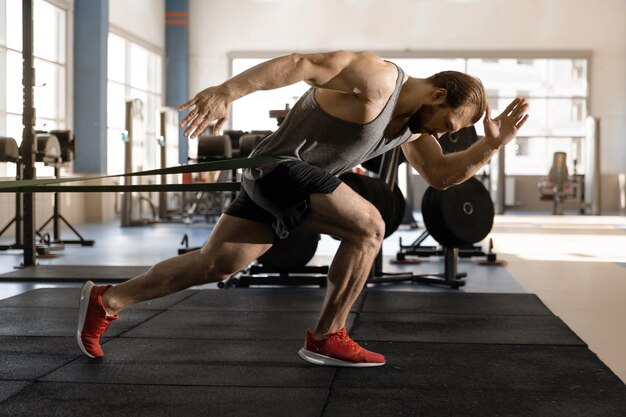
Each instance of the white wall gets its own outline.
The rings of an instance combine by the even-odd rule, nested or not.
[[[592,52],[590,108],[593,115],[602,119],[602,170],[606,175],[626,171],[626,0],[528,0],[520,1],[498,0],[190,0],[190,92],[194,93],[209,85],[222,82],[228,75],[228,53],[234,51],[304,51],[343,49],[354,50],[416,50],[421,51],[470,50],[588,50]]]
[[[165,50],[165,0],[109,0],[109,18],[110,24],[161,50]]]

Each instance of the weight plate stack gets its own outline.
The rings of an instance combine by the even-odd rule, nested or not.
[[[425,225],[430,234],[442,245],[446,247],[458,247],[479,242],[487,236],[492,229],[494,216],[494,206],[488,191],[478,179],[471,178],[463,183],[444,190],[439,190],[429,187],[422,198],[422,212]]]

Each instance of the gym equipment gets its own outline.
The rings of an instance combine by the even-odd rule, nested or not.
[[[290,286],[311,285],[326,287],[326,278],[329,268],[328,266],[317,266],[307,265],[314,256],[320,239],[320,234],[295,229],[289,232],[288,238],[279,240],[264,254],[254,263],[241,272],[236,274],[227,281],[218,283],[218,288],[224,288],[229,286],[242,287],[248,287],[252,285],[281,285]]]
[[[178,111],[170,107],[165,107],[160,110],[160,137],[156,140],[160,150],[160,168],[163,169],[169,166],[174,166],[178,164],[179,160],[179,142]],[[179,221],[182,217],[182,210],[184,206],[184,193],[180,192],[170,194],[163,192],[159,192],[158,215],[160,221]],[[168,184],[179,183],[178,175],[169,175],[162,174],[160,177],[160,184]]]
[[[422,199],[422,209],[425,224],[428,220],[431,224],[426,224],[426,230],[413,242],[409,245],[404,245],[401,237],[399,241],[400,249],[397,253],[395,263],[411,263],[407,256],[429,257],[434,256],[451,256],[452,252],[446,249],[446,245],[435,238],[442,246],[423,246],[422,244],[431,234],[433,229],[443,240],[453,244],[447,246],[453,248],[455,253],[453,257],[469,258],[474,257],[485,257],[486,261],[481,264],[492,265],[501,264],[496,258],[496,254],[491,251],[493,245],[490,246],[489,252],[485,253],[481,247],[473,245],[485,237],[474,240],[474,236],[461,243],[456,238],[450,237],[448,227],[437,222],[443,221],[443,214],[437,210],[433,204],[442,204],[441,198],[448,190],[442,191],[436,190],[431,187],[426,190]],[[474,126],[468,126],[456,132],[449,132],[441,136],[438,140],[444,154],[461,151],[472,145],[479,139]],[[495,210],[489,193],[481,182],[474,177],[469,184],[460,184],[470,197],[469,205],[465,205],[465,210],[473,210],[472,201],[476,199],[491,208],[487,209],[487,213],[477,212],[473,215],[486,215],[480,218],[482,222],[487,223],[492,222]],[[455,276],[450,266],[445,269],[450,280]],[[478,190],[478,195],[474,196],[470,190]],[[457,213],[464,207],[456,207]],[[487,228],[487,224],[483,224],[483,231]],[[450,199],[446,198],[447,204],[451,204]],[[432,197],[436,203],[430,203]],[[461,277],[466,274],[456,274]],[[470,239],[475,241],[469,243]]]
[[[449,188],[445,190],[439,190],[429,187],[424,194],[422,201],[422,212],[426,228],[432,237],[445,247],[459,247],[476,243],[484,239],[489,233],[493,225],[494,213],[494,207],[488,192],[482,183],[476,178],[471,178],[461,184]]]
[[[256,135],[260,135],[264,138],[268,136],[274,132],[270,130],[253,130],[249,132],[251,133],[250,134]]]
[[[277,121],[277,125],[281,125],[290,110],[290,106],[287,102],[284,109],[272,110],[269,111],[269,117],[271,118],[275,118]]]
[[[241,136],[245,135],[246,132],[239,130],[224,130],[223,133],[224,135],[229,137],[231,143],[232,155],[234,157],[240,157],[239,148],[240,140]]]
[[[131,99],[126,101],[125,110],[125,134],[121,137],[124,141],[124,173],[131,173],[144,169],[145,136],[144,129],[144,109],[143,102],[138,99]],[[152,197],[150,194],[146,195],[140,192],[123,192],[121,198],[121,227],[127,227],[157,223],[157,216],[156,201],[152,201]],[[133,177],[124,177],[124,185],[134,185],[135,181]],[[142,178],[137,180],[138,184],[151,183],[155,183],[147,179]],[[155,159],[152,163],[148,164],[149,167],[156,167],[157,163]],[[145,214],[144,205],[147,205],[150,210],[148,215]]]
[[[22,210],[22,197],[21,193],[16,193],[15,198],[15,216],[9,222],[0,232],[0,237],[15,223],[15,243],[8,245],[4,245],[0,246],[0,250],[23,249]],[[9,137],[0,137],[0,162],[8,162],[16,164],[16,180],[20,180],[22,176],[22,172],[23,168],[21,162],[18,146],[14,138]]]
[[[456,267],[458,253],[457,249],[446,250],[444,255],[445,263],[445,272],[442,274],[432,274],[418,275],[411,273],[388,273],[383,271],[383,267],[382,246],[374,261],[367,283],[373,284],[403,282],[405,281],[429,283],[449,286],[453,288],[457,288],[465,284],[461,279],[467,274],[457,274]],[[397,147],[382,155],[380,166],[379,181],[390,189],[396,188],[397,170],[401,152],[401,148]],[[392,230],[390,234],[396,230]]]
[[[210,171],[218,171],[261,166],[276,159],[272,157],[260,157],[256,158],[249,158],[201,163],[193,165],[176,166],[163,169],[143,171],[131,173],[88,177],[72,178],[36,179],[8,181],[0,182],[0,193],[14,193],[18,196],[25,193],[52,192],[134,192],[189,191],[233,192],[240,189],[241,183],[206,184],[202,183],[197,184],[127,185],[86,185],[76,186],[59,184],[81,181],[87,181],[96,179],[171,174],[179,174]],[[27,239],[33,239],[31,244],[35,247],[34,234],[34,226],[31,234],[26,233],[27,223],[21,223],[24,231],[24,244],[10,248],[24,249],[24,262],[21,267],[28,268],[35,268],[34,264],[27,264],[30,260],[29,255],[26,249],[30,244]],[[11,145],[6,145],[4,149],[11,149]],[[17,214],[22,213],[18,206]],[[34,250],[40,251],[38,245]],[[17,236],[22,236],[18,231]],[[18,173],[22,171],[18,168]],[[24,215],[28,214],[24,211]]]
[[[570,175],[567,166],[567,154],[564,152],[555,152],[553,155],[553,163],[547,177],[539,181],[538,185],[541,195],[540,199],[544,201],[553,201],[553,215],[562,214],[566,208],[578,210],[580,214],[584,214],[591,205],[585,202],[584,187],[584,175],[577,173],[577,160],[573,158],[573,175]]]
[[[64,162],[69,162],[74,161],[75,157],[75,136],[72,130],[52,130],[48,132],[48,133],[54,136],[58,139],[61,150],[60,159]]]
[[[240,137],[239,144],[239,149],[240,157],[245,157],[249,156],[254,148],[266,137],[262,134],[245,134]]]
[[[84,246],[92,246],[94,241],[85,240],[78,232],[59,212],[59,193],[55,191],[53,201],[53,214],[35,233],[40,239],[39,243],[35,245],[36,253],[41,256],[48,255],[50,251],[62,250],[65,244],[78,243]],[[74,157],[69,144],[73,141],[73,136],[70,131],[55,131],[64,138],[64,144],[68,144],[66,152],[55,134],[43,132],[36,133],[35,138],[36,145],[35,162],[42,162],[46,165],[54,167],[56,179],[60,178],[60,167],[63,162],[62,156]],[[21,180],[23,169],[18,150],[25,152],[23,148],[18,148],[14,138],[2,138],[0,148],[3,149],[0,161],[16,163],[17,180]],[[0,250],[17,249],[23,249],[22,238],[23,231],[21,223],[22,208],[21,193],[16,193],[16,215],[0,232],[0,237],[14,222],[16,226],[16,242],[11,245],[0,246]],[[60,221],[63,221],[81,240],[60,240]],[[42,232],[45,228],[53,220],[53,238],[47,233]]]
[[[74,142],[75,138],[72,130],[54,130],[47,133],[39,133],[36,135],[37,143],[37,149],[36,160],[54,168],[55,179],[61,178],[61,166],[74,160]],[[55,249],[62,249],[65,244],[79,244],[82,246],[93,246],[96,241],[85,239],[78,231],[60,212],[60,193],[55,191],[53,199],[53,213],[36,232],[38,236],[46,235],[42,232],[51,221],[53,225],[53,241],[47,242],[57,245]],[[60,222],[62,222],[79,238],[74,240],[61,239]]]
[[[319,234],[294,229],[289,234],[288,238],[279,240],[264,254],[257,260],[263,265],[278,270],[284,270],[304,266],[313,258],[317,249],[320,238]]]
[[[17,163],[20,159],[19,152],[19,148],[14,138],[8,137],[0,137],[0,162],[6,162]]]
[[[83,186],[57,185],[72,182],[97,180],[108,178],[151,176],[166,174],[182,174],[200,172],[210,172],[227,170],[259,167],[278,160],[274,157],[265,156],[263,157],[245,158],[201,163],[128,173],[86,177],[77,177],[57,179],[41,179],[6,181],[0,181],[0,193],[29,192],[29,193],[50,192],[67,189],[72,192],[110,192],[133,191],[174,191],[179,190],[188,191],[196,189],[208,191],[231,191],[239,189],[241,183],[207,184],[172,184],[156,185],[152,184],[144,185],[95,185]]]
[[[477,141],[479,140],[479,136],[477,134],[474,125],[462,128],[455,132],[448,132],[437,139],[443,150],[444,154],[456,152],[464,150],[468,148]]]
[[[500,265],[504,263],[497,260],[496,254],[492,252],[493,242],[490,240],[488,253],[484,253],[480,247],[473,244],[484,239],[490,232],[493,224],[494,214],[494,207],[489,193],[480,180],[471,177],[466,182],[444,190],[439,190],[429,187],[424,194],[422,201],[422,212],[426,230],[410,245],[404,246],[400,237],[400,250],[396,256],[397,263],[403,263],[407,256],[427,257],[432,256],[444,256],[445,266],[444,278],[453,285],[467,274],[456,274],[456,257],[465,258],[483,256],[487,259],[478,263],[485,265]],[[422,243],[430,235],[443,247],[422,246]]]
[[[198,138],[198,144],[197,161],[212,161],[222,159],[232,159],[232,147],[230,137],[226,135],[205,135]]]
[[[22,123],[23,127],[22,140],[22,171],[21,178],[25,180],[31,180],[35,178],[35,159],[36,147],[34,127],[35,120],[34,97],[35,74],[34,67],[33,0],[22,0],[22,64],[23,106]],[[35,203],[33,193],[26,192],[22,195],[23,221],[23,267],[32,266],[36,264],[35,223]]]
[[[585,121],[585,170],[586,174],[585,181],[585,194],[589,200],[591,208],[591,215],[600,215],[602,211],[601,184],[602,175],[601,162],[601,131],[600,127],[601,123],[600,119],[588,116]]]
[[[35,157],[35,162],[43,162],[44,164],[53,165],[59,163],[61,158],[61,147],[58,138],[51,134],[41,132],[37,132],[35,135],[36,150]]]
[[[222,193],[218,195],[201,191],[197,191],[191,204],[184,209],[183,216],[186,222],[191,223],[195,214],[202,215],[208,223],[212,217],[217,217],[222,214],[225,208],[234,196],[233,192],[230,199]],[[198,138],[197,157],[197,162],[206,162],[232,159],[232,142],[230,137],[226,135],[202,135]],[[222,183],[230,180],[237,181],[237,169],[233,170],[203,174],[198,174],[198,182],[218,183]]]

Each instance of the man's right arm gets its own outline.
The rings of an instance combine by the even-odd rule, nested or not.
[[[351,93],[356,89],[364,91],[363,84],[367,83],[367,74],[363,74],[361,68],[381,60],[373,54],[340,51],[325,53],[303,54],[296,53],[276,58],[255,66],[217,86],[207,88],[179,107],[179,111],[191,109],[189,113],[181,122],[181,126],[188,126],[184,133],[185,136],[195,136],[204,130],[211,123],[217,119],[214,132],[220,131],[222,126],[227,119],[230,105],[233,101],[256,91],[273,89],[304,81],[315,87],[331,89],[342,92]]]

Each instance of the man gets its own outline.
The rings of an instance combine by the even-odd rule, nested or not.
[[[527,121],[527,100],[516,98],[499,117],[492,120],[482,84],[475,78],[456,72],[442,72],[426,79],[409,77],[397,66],[370,53],[338,51],[329,53],[293,54],[267,61],[217,86],[209,87],[181,106],[179,111],[190,110],[180,124],[187,127],[184,136],[195,137],[215,121],[214,132],[219,132],[227,119],[231,102],[255,91],[276,88],[304,81],[313,87],[300,98],[276,132],[260,143],[251,156],[272,155],[280,159],[265,166],[244,171],[241,193],[221,217],[202,249],[160,262],[144,274],[116,286],[95,286],[89,282],[82,288],[77,338],[80,349],[90,357],[104,356],[98,341],[119,312],[136,303],[167,295],[197,285],[225,280],[267,251],[277,239],[285,237],[294,228],[340,237],[341,243],[329,271],[326,297],[316,328],[307,330],[304,345],[298,354],[306,361],[321,365],[365,367],[384,365],[385,357],[363,349],[346,334],[345,323],[350,309],[365,284],[372,264],[382,242],[385,226],[377,209],[338,179],[337,175],[368,159],[400,145],[409,162],[431,186],[442,189],[469,179],[499,149],[514,138],[518,129]],[[444,156],[434,136],[475,124],[486,110],[485,137],[464,151]]]

